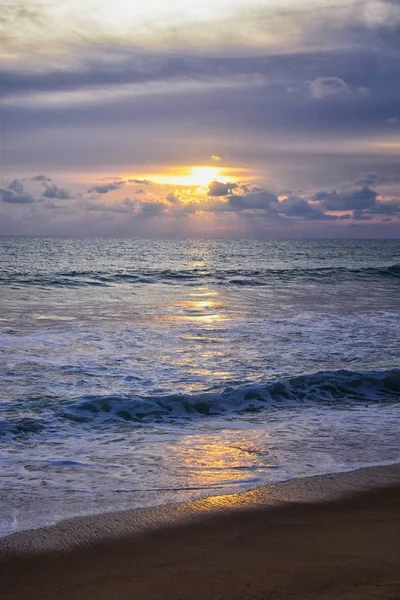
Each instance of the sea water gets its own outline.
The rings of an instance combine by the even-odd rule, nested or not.
[[[400,241],[310,241],[95,239],[0,237],[0,534],[51,524],[66,517],[188,500],[201,496],[230,493],[288,479],[398,461],[400,457],[399,423],[400,411]]]

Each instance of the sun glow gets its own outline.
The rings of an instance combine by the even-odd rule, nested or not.
[[[201,187],[206,188],[210,182],[217,180],[223,183],[234,180],[232,177],[224,176],[224,169],[214,166],[193,166],[186,168],[173,168],[170,172],[157,175],[152,177],[153,181],[160,184],[178,185],[192,187]]]
[[[222,180],[221,174],[221,170],[216,167],[201,166],[197,167],[193,167],[188,174],[182,178],[183,182],[183,185],[195,185],[205,187],[212,181],[216,180],[218,178]]]

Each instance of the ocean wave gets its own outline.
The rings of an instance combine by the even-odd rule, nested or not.
[[[400,401],[400,368],[384,371],[373,371],[365,373],[345,370],[333,371],[324,371],[260,383],[250,384],[235,388],[227,388],[217,393],[207,392],[196,394],[176,394],[157,397],[120,395],[86,396],[70,400],[54,399],[42,404],[43,413],[28,400],[30,417],[4,419],[0,424],[0,433],[18,437],[23,436],[40,434],[49,427],[53,429],[65,423],[78,426],[108,427],[120,423],[157,424],[184,419],[256,412],[269,409],[275,410],[309,406],[328,406],[332,408],[352,404],[391,403]]]
[[[218,270],[211,270],[200,268],[181,270],[164,269],[160,270],[152,269],[133,272],[83,271],[68,271],[56,273],[39,273],[33,274],[24,272],[6,273],[0,274],[0,285],[53,287],[114,286],[120,284],[151,284],[162,283],[166,284],[212,282],[217,285],[248,286],[265,286],[276,280],[285,281],[301,278],[308,280],[326,282],[350,278],[354,279],[377,278],[400,278],[400,264],[394,264],[389,266],[356,268],[339,267],[293,268],[288,269],[278,268],[271,268],[252,270],[240,269]]]

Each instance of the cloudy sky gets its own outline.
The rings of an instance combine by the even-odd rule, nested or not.
[[[200,236],[221,237],[400,237],[400,0],[234,0],[45,0],[41,2],[4,0],[0,9],[0,27],[2,66],[0,71],[1,131],[0,234]]]

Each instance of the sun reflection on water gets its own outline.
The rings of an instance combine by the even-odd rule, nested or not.
[[[177,306],[184,307],[192,310],[201,311],[207,309],[216,308],[220,308],[223,306],[222,302],[211,300],[183,300],[174,305]]]
[[[190,291],[189,298],[180,299],[171,305],[174,313],[172,317],[175,320],[190,321],[194,321],[200,324],[211,324],[226,319],[226,307],[224,302],[219,296],[217,291],[206,286]]]
[[[205,288],[200,291],[192,292],[189,295],[192,297],[198,297],[217,296],[218,294],[218,292],[214,290],[211,290],[207,288]]]
[[[245,439],[234,444],[229,444],[220,436],[211,436],[189,435],[176,446],[175,451],[178,455],[177,460],[181,470],[184,474],[187,487],[211,488],[229,484],[236,486],[241,483],[245,485],[258,478],[258,473],[270,465],[264,464],[264,456],[257,444]]]
[[[226,350],[225,339],[225,326],[221,324],[228,318],[226,301],[218,291],[208,286],[199,286],[195,288],[191,287],[177,298],[172,299],[166,307],[166,314],[156,317],[171,324],[180,338],[179,351],[168,358],[169,364],[174,368],[184,369],[186,375],[185,390],[192,392],[208,387],[208,382],[218,377],[220,382],[228,381],[232,375],[231,369],[226,367],[225,362]]]

